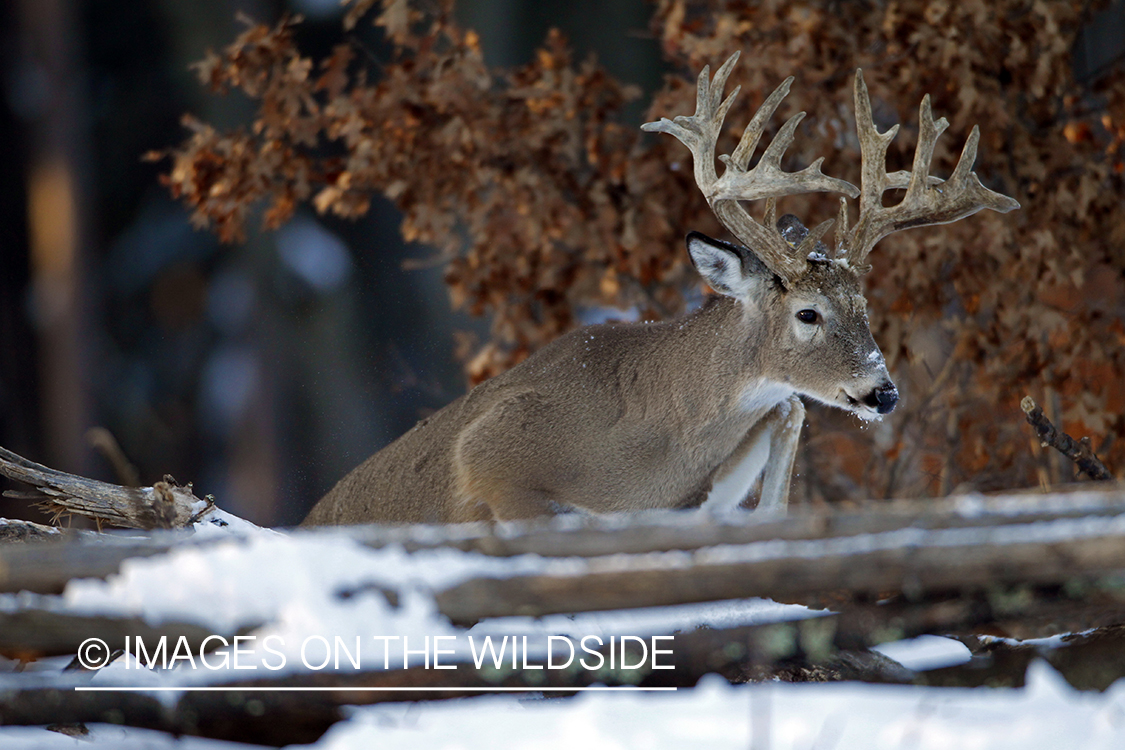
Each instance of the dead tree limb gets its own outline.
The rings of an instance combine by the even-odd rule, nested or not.
[[[1030,396],[1025,396],[1021,403],[1021,409],[1025,412],[1028,423],[1034,428],[1043,446],[1051,446],[1074,462],[1081,471],[1093,480],[1109,480],[1114,478],[1112,474],[1092,450],[1088,436],[1077,441],[1067,434],[1056,428]]]
[[[181,486],[169,477],[151,487],[132,488],[106,483],[55,470],[28,460],[4,448],[0,448],[0,473],[12,479],[36,487],[41,496],[34,498],[37,505],[56,518],[70,513],[85,516],[115,527],[140,529],[181,528],[190,526],[215,507],[212,500],[195,497],[190,484]],[[17,492],[16,497],[28,498],[26,494]]]
[[[920,685],[962,687],[1021,687],[1025,685],[1027,667],[1033,659],[1044,658],[1076,689],[1103,691],[1125,675],[1125,626],[1118,625],[1067,636],[1052,643],[1023,643],[983,638],[967,638],[974,657],[965,664],[918,673],[913,682]]]

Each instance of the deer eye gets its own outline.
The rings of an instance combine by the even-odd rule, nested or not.
[[[819,318],[818,313],[812,309],[804,309],[797,312],[796,315],[797,319],[802,322],[808,324],[813,324],[817,322]]]

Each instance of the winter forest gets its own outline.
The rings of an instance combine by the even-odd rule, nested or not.
[[[1046,1],[402,0],[20,0],[0,8],[0,227],[0,746],[22,748],[475,747],[1002,748],[1122,748],[1125,737],[1125,267],[1125,2]]]

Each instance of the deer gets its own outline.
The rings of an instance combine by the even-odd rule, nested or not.
[[[723,100],[726,81],[740,55],[736,51],[711,78],[709,65],[698,76],[696,113],[644,124],[643,130],[672,135],[691,151],[696,183],[716,217],[739,243],[717,240],[694,231],[686,237],[687,252],[698,273],[715,294],[694,311],[672,321],[600,324],[571,331],[428,417],[348,474],[314,506],[302,525],[509,522],[571,512],[597,515],[658,509],[711,509],[719,513],[746,506],[759,486],[756,512],[784,513],[805,412],[803,398],[838,408],[865,420],[880,419],[894,409],[899,395],[871,333],[861,281],[869,252],[879,240],[897,230],[955,222],[986,208],[1003,214],[1019,207],[1018,201],[984,187],[973,171],[980,132],[975,125],[948,180],[929,174],[936,140],[949,125],[945,118],[934,120],[928,94],[921,103],[918,141],[910,171],[886,172],[886,153],[900,126],[878,132],[861,69],[854,78],[855,115],[861,154],[861,188],[822,173],[823,156],[801,171],[785,172],[780,163],[805,113],[788,118],[751,169],[749,160],[794,79],[790,76],[760,105],[732,154],[717,157],[725,169],[716,171],[716,142],[739,87]],[[839,214],[809,230],[793,215],[776,216],[777,198],[811,192],[841,193]],[[741,202],[765,200],[763,221],[757,221]],[[883,206],[883,194],[892,188],[906,191],[899,204]],[[848,198],[859,201],[858,220],[849,226]],[[834,225],[834,249],[821,241]]]

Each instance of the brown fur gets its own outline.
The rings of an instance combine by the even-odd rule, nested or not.
[[[836,263],[819,263],[790,290],[744,250],[709,240],[708,250],[744,255],[733,272],[748,281],[736,296],[715,297],[695,312],[672,322],[596,325],[565,335],[507,372],[484,383],[430,417],[355,469],[321,500],[306,519],[305,525],[368,523],[444,523],[483,520],[511,520],[571,510],[600,513],[643,509],[699,507],[707,497],[713,482],[744,457],[748,436],[787,403],[795,391],[860,413],[864,408],[841,398],[846,388],[855,400],[888,380],[881,356],[876,361],[855,273]],[[795,309],[813,306],[826,318],[808,341],[809,327],[794,318]]]

